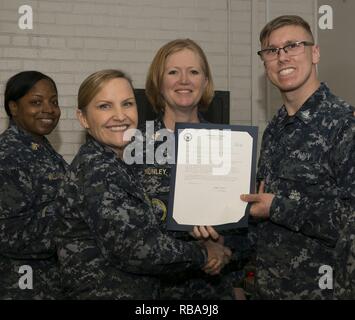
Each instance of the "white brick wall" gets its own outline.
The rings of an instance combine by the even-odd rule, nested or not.
[[[179,37],[189,37],[198,42],[204,49],[210,62],[217,90],[231,90],[231,122],[237,124],[251,124],[252,85],[251,62],[251,45],[252,41],[251,26],[252,22],[251,9],[252,0],[62,0],[0,0],[0,101],[3,102],[4,84],[8,78],[19,71],[32,69],[41,71],[53,77],[58,86],[62,116],[60,124],[50,138],[57,150],[70,162],[83,140],[83,133],[76,119],[75,111],[77,90],[83,79],[92,72],[105,68],[121,68],[131,75],[137,88],[143,88],[148,67],[157,49],[166,42]],[[299,13],[307,18],[313,16],[313,1],[305,0],[259,0],[258,21],[261,29],[266,20],[266,4],[269,3],[270,18],[281,13]],[[263,129],[268,118],[262,64],[259,65],[258,91],[259,125]],[[20,30],[18,26],[18,8],[23,4],[32,5],[34,30]],[[2,106],[0,113],[0,132],[7,128],[7,120]]]

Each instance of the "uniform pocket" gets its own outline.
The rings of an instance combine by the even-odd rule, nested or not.
[[[321,179],[322,175],[323,175],[321,167],[319,163],[311,162],[297,163],[289,161],[289,162],[284,164],[280,169],[279,174],[279,178],[296,182],[303,184],[310,185],[314,185],[318,184]]]
[[[304,163],[290,161],[286,164],[281,166],[279,172],[278,178],[279,182],[279,188],[284,191],[282,192],[290,198],[295,199],[299,199],[302,194],[308,196],[312,198],[319,198],[320,195],[326,192],[326,176],[324,170],[319,163],[313,162],[302,162]]]

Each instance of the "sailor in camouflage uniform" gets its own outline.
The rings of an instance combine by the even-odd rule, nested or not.
[[[229,300],[234,298],[233,288],[238,286],[244,275],[242,268],[250,253],[248,250],[250,247],[245,231],[228,230],[220,232],[220,236],[224,237],[224,243],[227,247],[231,248],[233,253],[231,262],[223,269],[219,275],[211,277],[200,270],[185,272],[161,277],[160,290],[160,299],[182,299],[191,300],[208,299],[210,300],[221,299]],[[143,159],[144,165],[137,165],[137,172],[141,180],[145,190],[155,205],[155,209],[156,219],[159,221],[160,229],[177,239],[185,241],[196,241],[189,233],[169,231],[166,228],[166,219],[168,202],[170,187],[170,181],[172,166],[175,160],[173,152],[167,152],[175,149],[174,133],[165,128],[164,121],[160,117],[152,121],[147,121],[141,129],[144,139],[144,149]],[[153,163],[149,163],[148,158],[146,154],[147,150],[153,150],[156,156],[159,149],[162,153],[162,158],[167,161],[164,163],[158,162],[156,158]],[[200,123],[206,121],[199,115]]]
[[[214,93],[212,78],[206,57],[202,50],[196,43],[189,39],[177,39],[166,44],[160,48],[152,62],[147,78],[146,87],[146,93],[152,105],[160,115],[154,122],[147,122],[141,129],[144,142],[142,164],[136,167],[146,191],[156,205],[161,208],[160,212],[156,210],[157,218],[160,222],[160,229],[178,239],[192,242],[197,241],[186,232],[175,232],[166,230],[166,217],[170,187],[171,168],[175,160],[175,142],[173,130],[176,122],[206,122],[198,111],[199,108],[207,107],[211,101]],[[229,248],[234,248],[233,261],[217,276],[212,277],[200,271],[169,275],[161,279],[160,299],[235,299],[233,288],[238,286],[243,276],[242,265],[249,253],[242,248],[249,248],[245,229],[241,232],[234,230],[221,233],[221,238]],[[192,91],[192,97],[179,97],[179,90]],[[186,211],[190,206],[186,204]]]
[[[56,252],[52,236],[54,228],[54,211],[52,205],[67,165],[60,155],[56,153],[44,135],[50,133],[56,126],[60,115],[60,111],[57,101],[57,90],[53,80],[39,72],[32,71],[17,74],[8,81],[5,93],[5,105],[6,111],[10,118],[9,128],[0,135],[0,286],[0,299],[54,299],[59,297],[59,277]],[[29,266],[21,272],[21,266]]]
[[[336,248],[336,261],[337,265],[336,269],[337,271],[334,276],[334,283],[335,299],[355,299],[355,218],[354,209],[353,209],[351,217],[346,223],[345,227],[341,231],[339,239]],[[355,204],[351,207],[354,208]],[[352,192],[354,192],[354,186]],[[352,161],[355,162],[354,158]],[[355,198],[353,194],[353,199]],[[353,154],[355,153],[353,150]]]
[[[187,243],[173,239],[160,231],[151,204],[135,174],[134,167],[126,164],[123,160],[123,151],[128,143],[123,137],[127,130],[137,128],[137,110],[130,81],[122,72],[115,70],[103,70],[93,74],[84,81],[79,90],[78,100],[79,110],[79,119],[88,132],[87,142],[82,146],[71,164],[57,200],[59,216],[57,238],[61,270],[63,291],[66,298],[83,299],[154,299],[158,297],[159,276],[163,273],[172,273],[191,268],[191,270],[204,268],[209,257],[216,257],[221,266],[225,255],[219,252],[231,253],[220,245],[212,242],[206,245],[195,243]]]
[[[354,235],[344,230],[353,231],[354,202],[355,196],[354,126],[353,107],[331,93],[328,87],[317,80],[316,65],[319,60],[319,47],[313,44],[313,37],[308,24],[299,16],[282,16],[275,19],[265,26],[260,35],[262,49],[259,53],[264,63],[267,75],[271,82],[280,89],[284,104],[269,124],[264,133],[257,177],[260,186],[258,195],[242,196],[242,199],[253,203],[250,214],[259,219],[257,225],[257,241],[256,298],[267,299],[335,299],[332,271],[336,278],[345,270],[345,266],[339,267],[339,257],[344,256],[335,247],[340,245],[341,235],[345,233],[348,239]],[[347,239],[344,243],[349,247],[351,244]],[[350,279],[348,274],[343,276]]]

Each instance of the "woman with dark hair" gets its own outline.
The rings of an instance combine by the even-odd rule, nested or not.
[[[5,91],[5,109],[10,119],[9,128],[0,135],[0,286],[0,299],[56,299],[59,295],[59,278],[57,268],[57,257],[52,236],[54,229],[54,216],[53,201],[57,193],[58,186],[66,170],[67,164],[63,159],[52,147],[45,136],[51,133],[57,124],[61,113],[58,104],[57,88],[54,81],[48,76],[36,71],[25,71],[15,75],[8,80]]]

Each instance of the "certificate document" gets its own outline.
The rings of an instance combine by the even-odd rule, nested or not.
[[[247,227],[247,203],[240,200],[240,194],[254,193],[255,183],[257,136],[258,132],[257,127],[229,125],[220,125],[205,123],[196,124],[186,123],[177,123],[175,131],[176,161],[172,171],[169,200],[167,223],[168,229],[175,230],[190,230],[196,225],[213,226],[217,229],[241,227]]]

